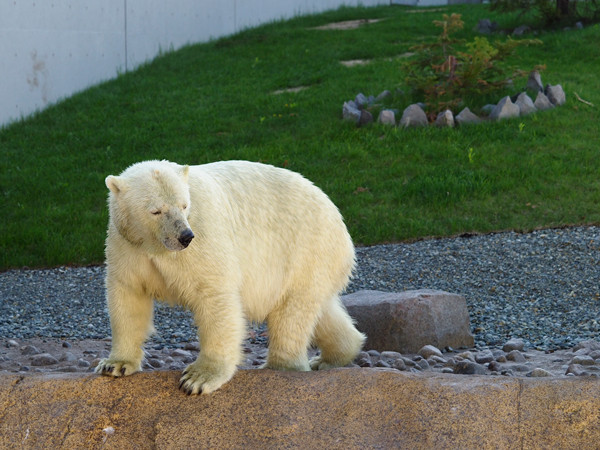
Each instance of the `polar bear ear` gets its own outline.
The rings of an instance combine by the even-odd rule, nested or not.
[[[187,182],[189,173],[189,165],[184,165],[186,166],[182,166],[181,170],[181,174],[184,180]]]
[[[105,180],[105,183],[109,190],[115,195],[125,190],[126,186],[126,182],[120,178],[112,175],[108,175]]]

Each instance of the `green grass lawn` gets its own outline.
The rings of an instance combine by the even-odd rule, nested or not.
[[[519,49],[509,62],[525,70],[544,63],[543,82],[562,85],[567,95],[567,105],[529,117],[455,129],[396,129],[375,124],[361,129],[341,120],[341,105],[361,91],[368,95],[404,87],[400,58],[411,46],[436,37],[438,31],[431,22],[443,13],[460,12],[466,24],[461,36],[472,40],[477,20],[488,16],[504,27],[519,25],[515,15],[496,15],[483,6],[468,5],[429,10],[400,7],[349,8],[267,25],[205,44],[191,46],[163,56],[137,70],[83,92],[25,120],[0,129],[0,187],[3,209],[0,225],[0,269],[101,263],[107,220],[105,177],[143,159],[163,158],[182,163],[197,164],[226,159],[245,159],[270,163],[302,173],[323,189],[341,209],[356,244],[370,244],[473,232],[544,227],[600,222],[599,144],[600,114],[600,26],[596,25],[577,31],[547,31],[537,35],[544,45]],[[330,22],[366,18],[385,19],[354,30],[328,31],[312,29]],[[369,65],[344,67],[340,60],[373,59]],[[273,95],[272,91],[299,86],[309,87],[299,92]],[[397,96],[400,111],[413,99]],[[597,106],[591,107],[575,100],[574,92]]]

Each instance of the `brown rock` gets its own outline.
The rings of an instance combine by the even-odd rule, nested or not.
[[[464,296],[433,290],[420,290],[397,293],[363,290],[342,297],[343,301],[352,317],[357,321],[357,328],[368,336],[364,347],[381,351],[388,350],[403,353],[417,353],[424,345],[433,345],[438,348],[471,346],[475,343],[470,331],[469,317]]]
[[[516,442],[522,448],[589,448],[590,443],[599,442],[600,379],[503,378],[413,374],[386,369],[338,369],[310,373],[245,370],[238,372],[232,381],[214,394],[190,398],[176,389],[180,374],[176,372],[143,373],[120,379],[81,374],[43,375],[7,375],[0,377],[0,448],[366,448],[513,448]]]

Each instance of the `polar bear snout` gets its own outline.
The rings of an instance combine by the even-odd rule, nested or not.
[[[183,231],[178,238],[179,243],[184,247],[182,248],[187,248],[191,242],[195,235],[194,234],[191,229],[188,228]]]

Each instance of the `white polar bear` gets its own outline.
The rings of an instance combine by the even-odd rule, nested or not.
[[[110,218],[106,243],[107,273],[106,277],[107,299],[113,338],[111,354],[97,365],[96,372],[119,377],[141,370],[144,342],[153,330],[153,298],[188,307],[194,315],[201,348],[197,360],[186,368],[180,381],[180,388],[189,394],[211,393],[232,378],[242,357],[241,349],[246,330],[245,319],[257,322],[267,321],[269,333],[269,351],[265,368],[305,371],[343,366],[351,362],[361,349],[365,336],[355,328],[338,295],[348,283],[355,261],[353,244],[337,208],[321,190],[299,174],[272,166],[244,161],[228,161],[196,166],[182,166],[166,161],[147,161],[132,165],[119,176],[107,176]],[[321,349],[321,355],[308,362],[307,348],[312,342]]]

